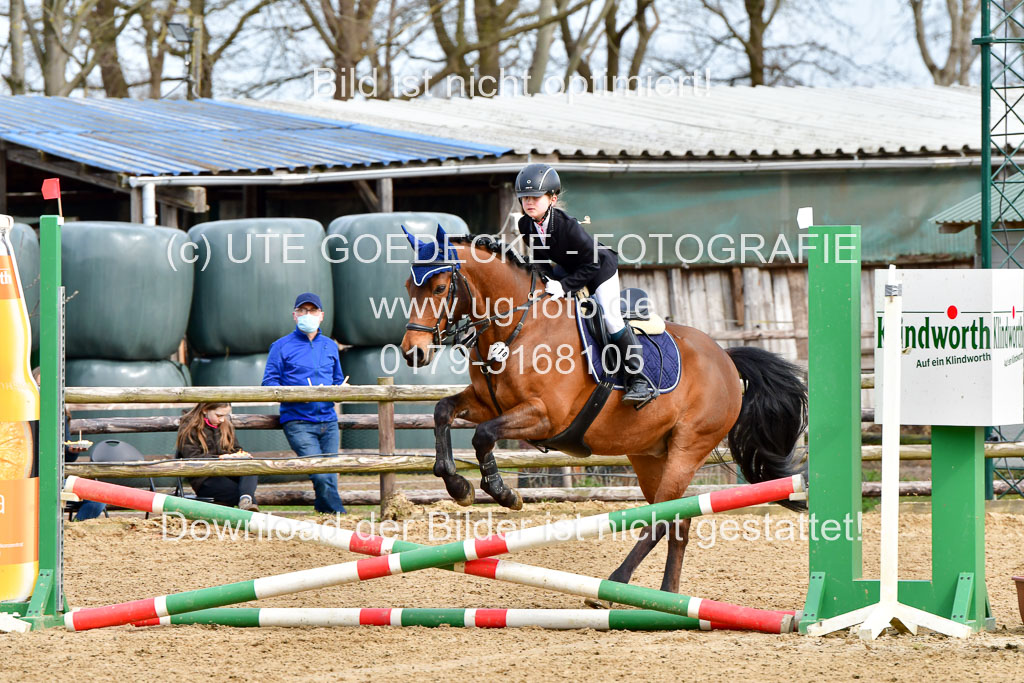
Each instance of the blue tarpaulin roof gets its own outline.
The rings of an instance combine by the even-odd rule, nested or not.
[[[364,124],[314,118],[213,101],[102,99],[33,96],[0,96],[0,139],[102,169],[134,175],[166,175],[333,168],[494,157],[510,152],[511,148],[391,130]]]

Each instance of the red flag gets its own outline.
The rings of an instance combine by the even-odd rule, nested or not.
[[[61,192],[59,178],[50,178],[44,180],[42,187],[42,197],[47,200],[56,199],[60,199]]]

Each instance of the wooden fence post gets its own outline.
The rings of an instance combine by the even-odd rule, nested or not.
[[[396,442],[394,420],[394,403],[389,401],[379,401],[378,406],[378,425],[379,453],[384,456],[394,455]],[[380,477],[380,504],[381,520],[388,517],[391,500],[395,491],[395,480],[396,476],[394,472],[381,472]],[[393,377],[378,377],[377,381],[378,385],[392,385],[394,381]]]

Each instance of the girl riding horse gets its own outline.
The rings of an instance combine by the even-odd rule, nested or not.
[[[434,470],[454,500],[463,506],[474,503],[474,487],[456,471],[451,442],[451,426],[456,417],[477,424],[472,441],[480,467],[482,489],[505,508],[521,509],[522,496],[503,482],[492,450],[499,439],[545,441],[564,431],[587,404],[596,384],[579,360],[583,349],[569,300],[544,298],[535,268],[515,257],[505,245],[485,237],[448,236],[439,225],[434,244],[407,235],[417,255],[406,287],[413,302],[401,347],[409,365],[425,366],[444,342],[462,338],[474,361],[469,366],[470,387],[437,403],[434,412],[436,451]],[[607,401],[587,430],[585,439],[593,454],[628,456],[647,502],[656,503],[681,497],[698,469],[725,437],[733,458],[749,483],[791,476],[801,468],[793,449],[806,423],[807,394],[797,368],[775,354],[752,346],[723,349],[711,338],[695,328],[669,323],[666,329],[678,349],[683,372],[678,386],[638,413],[625,402]],[[636,567],[664,535],[670,544],[661,589],[676,592],[691,520],[675,521],[671,533],[662,525],[645,529],[633,550],[610,579],[627,583]],[[491,367],[487,350],[498,346],[517,354],[521,363],[507,362],[501,371]],[[551,371],[553,350],[568,350],[569,370]],[[559,224],[558,212],[551,217],[557,232]]]
[[[618,359],[625,378],[626,393],[621,401],[643,407],[656,390],[643,374],[642,349],[631,326],[625,324],[620,311],[620,287],[617,273],[618,259],[615,251],[598,242],[585,231],[578,220],[556,206],[561,188],[559,176],[551,166],[537,163],[528,165],[519,172],[515,182],[515,191],[525,215],[518,222],[518,229],[530,245],[534,263],[538,264],[546,278],[545,291],[554,298],[571,297],[585,286],[598,303],[612,344],[618,348]],[[557,279],[549,262],[559,265],[566,274]]]

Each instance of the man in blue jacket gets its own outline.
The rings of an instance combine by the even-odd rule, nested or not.
[[[293,314],[297,329],[271,344],[262,384],[266,386],[314,386],[341,385],[344,381],[337,345],[332,339],[318,331],[324,315],[320,298],[314,293],[303,293],[296,298]],[[293,403],[281,402],[280,407],[280,424],[291,447],[298,456],[329,455],[337,454],[339,447],[339,429],[333,402],[311,402]],[[314,509],[319,512],[330,513],[344,513],[345,509],[339,494],[337,474],[310,474],[315,493]]]

